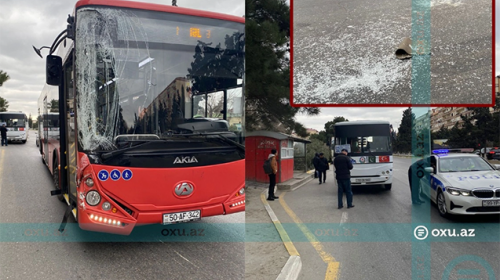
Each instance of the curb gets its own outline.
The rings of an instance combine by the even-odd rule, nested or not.
[[[300,256],[290,256],[287,262],[281,271],[279,275],[276,280],[298,279],[301,269],[302,265],[301,261]]]
[[[276,280],[294,280],[298,279],[302,266],[301,259],[298,252],[293,244],[290,239],[268,202],[266,201],[265,194],[268,190],[264,189],[260,196],[261,196],[261,200],[265,207],[282,240],[290,256],[288,260],[282,269]]]

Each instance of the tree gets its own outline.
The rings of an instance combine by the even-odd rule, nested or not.
[[[59,112],[59,100],[54,99],[50,101],[50,112]]]
[[[325,141],[328,146],[330,145],[331,141],[332,138],[335,137],[334,125],[337,123],[342,122],[348,121],[348,119],[347,119],[342,116],[338,116],[333,119],[333,121],[326,122],[324,126],[325,130],[325,134],[326,139]]]
[[[0,112],[6,112],[9,106],[8,101],[2,97],[0,97]],[[0,71],[0,87],[8,80],[10,79],[9,75],[1,70]]]
[[[407,153],[411,152],[412,146],[412,125],[415,119],[415,115],[412,112],[410,107],[403,112],[401,123],[398,130],[398,134],[397,138],[395,142],[395,151],[402,153]]]
[[[289,58],[290,22],[290,9],[285,0],[272,0],[268,1],[246,0],[246,17],[245,21],[246,33],[246,43],[245,47],[246,57],[246,79],[245,83],[246,111],[246,130],[251,131],[261,129],[277,131],[279,127],[285,133],[293,132],[302,137],[308,136],[303,125],[294,120],[294,116],[301,111],[312,115],[320,113],[318,108],[298,108],[290,106],[290,79]]]
[[[0,112],[6,112],[9,106],[8,101],[2,97],[0,97]]]
[[[307,148],[306,161],[308,169],[313,169],[313,166],[312,161],[314,157],[315,153],[324,153],[324,155],[328,160],[331,156],[331,151],[328,146],[325,145],[325,143],[320,141],[316,139],[312,139],[310,144],[308,144]]]

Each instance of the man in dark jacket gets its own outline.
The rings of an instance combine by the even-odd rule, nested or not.
[[[352,203],[353,196],[351,188],[350,171],[353,167],[350,157],[347,156],[348,153],[346,149],[342,149],[342,154],[335,157],[333,163],[335,167],[335,170],[338,187],[338,209],[343,208],[343,193],[346,193],[347,204],[347,208],[351,208],[355,206]]]
[[[7,136],[7,129],[5,123],[0,127],[1,139],[1,145],[4,146],[4,143],[6,147],[8,143]]]
[[[319,154],[318,163],[318,171],[319,181],[320,185],[322,182],[324,183],[326,179],[326,170],[329,170],[329,165],[327,159],[325,158],[323,153],[321,153]]]
[[[314,157],[312,162],[315,169],[315,174],[314,178],[318,178],[319,176],[319,172],[318,168],[319,164],[319,153],[315,153],[315,157]],[[320,182],[321,184],[321,179]]]

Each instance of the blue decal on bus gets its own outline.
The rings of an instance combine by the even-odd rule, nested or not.
[[[118,181],[116,180],[120,179],[120,177],[121,175],[119,170],[117,170],[115,169],[111,171],[110,176],[113,181]]]
[[[108,171],[104,170],[101,170],[100,172],[99,170],[98,177],[100,181],[105,181],[109,178],[109,174]]]
[[[133,175],[131,170],[127,169],[122,172],[122,177],[123,179],[128,181],[129,180],[131,179]]]

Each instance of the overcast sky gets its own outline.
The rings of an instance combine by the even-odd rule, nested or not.
[[[50,46],[58,34],[65,28],[68,14],[72,14],[76,0],[47,0],[43,1],[27,0],[0,0],[0,69],[7,73],[11,78],[0,89],[0,96],[6,99],[9,103],[9,111],[24,111],[28,116],[31,112],[32,117],[36,119],[38,98],[45,83],[45,59],[41,59],[33,50],[32,45],[38,48],[42,46]],[[217,12],[239,16],[243,16],[245,11],[245,2],[241,0],[219,0],[215,1],[197,0],[177,0],[177,6],[202,10]],[[144,2],[171,5],[171,0],[166,1],[156,0],[142,1],[140,0],[136,2]],[[48,53],[48,49],[43,49],[41,54],[45,57]]]

